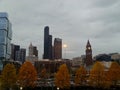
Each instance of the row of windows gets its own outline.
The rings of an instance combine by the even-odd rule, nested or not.
[[[11,54],[11,43],[9,42],[11,42],[8,38],[7,45],[7,54]]]
[[[10,58],[11,50],[10,45],[5,46],[7,45],[0,45],[0,57],[3,57]]]
[[[0,12],[0,17],[3,18],[8,18],[8,13],[4,12]]]
[[[0,44],[6,44],[6,41],[7,37],[6,39],[7,33],[5,30],[0,30]]]
[[[0,29],[3,29],[8,30],[9,26],[9,21],[5,18],[0,18]]]
[[[0,57],[5,57],[6,53],[6,46],[4,45],[0,45]]]
[[[9,23],[9,28],[7,37],[8,36],[11,40],[12,38],[12,25],[13,24]]]

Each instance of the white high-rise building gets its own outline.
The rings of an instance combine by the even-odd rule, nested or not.
[[[31,42],[29,46],[28,57],[27,55],[26,60],[30,61],[34,66],[34,61],[37,61],[38,59],[38,52],[37,47],[32,45],[32,44]]]
[[[8,14],[5,12],[0,12],[0,70],[2,70],[2,64],[3,66],[2,62],[3,60],[7,60],[10,59],[11,51],[11,47],[12,33],[12,26],[8,18]]]

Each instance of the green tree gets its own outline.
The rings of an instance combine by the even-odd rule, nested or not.
[[[78,85],[85,85],[86,81],[86,76],[87,72],[85,68],[82,66],[76,71],[75,78],[75,84]]]
[[[12,64],[9,64],[5,65],[5,67],[3,69],[1,77],[2,85],[3,87],[8,88],[13,88],[16,84],[17,77],[16,72],[15,66]]]
[[[104,83],[105,76],[104,67],[101,63],[97,61],[96,63],[95,61],[95,65],[94,63],[93,67],[90,72],[89,80],[89,84],[93,86],[100,87],[102,87]]]
[[[68,69],[66,65],[67,64],[62,64],[59,68],[59,69],[55,76],[55,85],[60,88],[62,89],[67,88],[71,87],[70,86],[70,77]]]
[[[37,79],[37,73],[35,68],[32,64],[31,62],[27,61],[25,62],[24,63],[21,67],[19,71],[18,77],[18,81],[20,84],[20,86],[25,87],[34,87],[35,86],[35,82]]]

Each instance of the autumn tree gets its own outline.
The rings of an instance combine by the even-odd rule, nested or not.
[[[37,72],[35,68],[32,64],[31,62],[28,61],[24,62],[24,63],[20,68],[18,76],[18,81],[22,87],[34,87],[35,86],[35,82],[37,79]]]
[[[42,82],[46,83],[47,73],[46,72],[46,68],[43,68],[40,73],[40,77]]]
[[[46,78],[46,68],[44,68],[41,70],[40,77],[42,78]]]
[[[101,63],[97,61],[96,63],[95,61],[95,65],[94,63],[93,67],[90,72],[89,80],[89,84],[93,86],[100,87],[102,87],[104,83],[105,76],[104,67]]]
[[[120,82],[120,65],[116,62],[112,62],[112,63],[109,69],[108,74],[108,78],[112,83],[112,85],[116,85],[119,80]]]
[[[3,69],[1,77],[1,79],[3,87],[8,88],[13,88],[14,86],[15,84],[16,86],[16,82],[17,78],[15,66],[12,64],[6,64],[4,68]]]
[[[105,71],[105,76],[103,84],[104,82],[103,87],[104,88],[111,88],[109,87],[113,84],[112,83],[110,79],[109,71]]]
[[[84,85],[86,81],[86,76],[87,72],[86,69],[82,66],[76,71],[75,76],[75,84],[78,85]]]
[[[68,69],[66,65],[67,64],[62,64],[59,68],[59,69],[55,76],[55,85],[60,88],[62,89],[67,88],[71,87],[70,86],[70,77]]]

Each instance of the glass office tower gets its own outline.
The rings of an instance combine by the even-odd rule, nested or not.
[[[12,27],[11,29],[12,26],[8,18],[8,14],[4,12],[0,12],[0,70],[2,70],[3,66],[3,61],[6,60],[10,59],[11,51],[11,46],[12,32]]]

